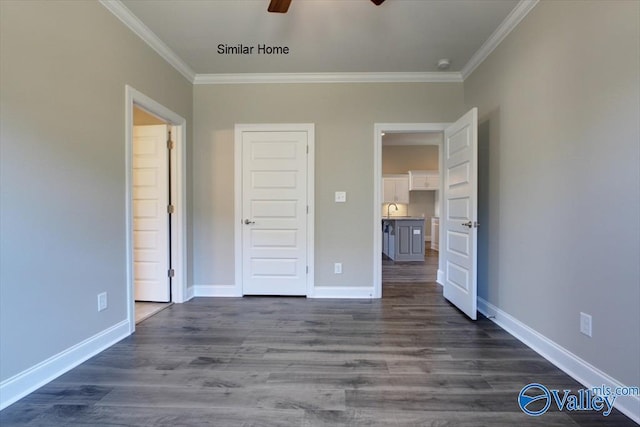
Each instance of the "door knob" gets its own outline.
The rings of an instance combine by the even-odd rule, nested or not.
[[[462,224],[462,226],[469,227],[467,228],[472,228],[472,224],[473,225],[472,221],[468,221],[468,222]]]
[[[245,219],[244,222],[244,224],[248,225],[253,224],[255,224],[255,221],[252,221],[248,219]]]

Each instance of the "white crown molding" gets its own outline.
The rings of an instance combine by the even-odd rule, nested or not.
[[[252,73],[230,74],[197,74],[194,80],[194,84],[243,84],[266,83],[403,83],[426,82],[463,82],[461,73],[455,72],[407,72],[369,73]]]
[[[98,0],[102,5],[125,24],[131,30],[145,42],[164,59],[185,77],[189,82],[193,83],[196,76],[196,73],[152,31],[141,21],[119,0]]]
[[[484,61],[503,40],[521,21],[537,4],[540,0],[521,0],[489,38],[485,42],[464,66],[461,71],[463,81]]]

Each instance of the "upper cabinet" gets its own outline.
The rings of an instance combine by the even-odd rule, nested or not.
[[[409,172],[409,191],[432,190],[439,190],[440,184],[440,179],[438,171],[424,171],[413,170]]]
[[[383,186],[382,184],[383,196],[383,203],[398,203],[409,204],[409,175],[387,175],[382,178]]]

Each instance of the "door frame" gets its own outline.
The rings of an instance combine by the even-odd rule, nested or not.
[[[135,105],[164,121],[175,129],[174,142],[174,148],[170,154],[172,179],[171,183],[172,203],[175,209],[171,217],[171,254],[172,264],[175,274],[171,281],[171,302],[181,303],[187,300],[187,279],[186,262],[187,258],[186,231],[186,158],[186,119],[130,86],[125,85],[125,207],[126,241],[126,278],[128,309],[127,314],[130,333],[135,332],[135,313],[133,259],[133,135],[133,109]]]
[[[234,238],[235,276],[234,285],[227,288],[224,293],[220,293],[219,296],[225,296],[238,297],[243,296],[243,270],[242,266],[243,254],[242,234],[244,229],[242,225],[242,176],[243,171],[242,146],[242,133],[246,131],[267,132],[306,132],[308,148],[307,163],[307,204],[309,208],[307,217],[307,249],[306,247],[308,270],[306,277],[307,281],[306,292],[306,297],[313,297],[314,293],[314,227],[315,221],[314,217],[315,205],[315,174],[314,170],[315,160],[315,125],[311,123],[285,123],[283,124],[236,124],[234,134]]]
[[[381,224],[382,218],[381,209],[382,155],[382,133],[412,133],[416,132],[429,133],[440,133],[444,134],[444,130],[452,123],[374,123],[374,137],[373,180],[374,186],[373,209],[373,294],[373,298],[382,298],[382,241]],[[426,144],[429,145],[437,145],[439,148],[439,157],[438,162],[439,171],[442,171],[443,165],[443,142],[436,144]],[[439,257],[439,265],[437,275],[437,283],[442,285],[443,271],[443,267],[441,263],[441,257]],[[443,178],[440,174],[439,191],[439,196],[441,201],[443,196]],[[442,232],[442,222],[440,226]]]

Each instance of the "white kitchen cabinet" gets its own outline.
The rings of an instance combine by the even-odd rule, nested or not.
[[[409,172],[409,191],[438,190],[440,185],[440,179],[438,171],[421,171],[413,170]]]
[[[385,175],[382,179],[383,199],[382,197],[383,203],[398,203],[409,204],[409,175]]]

